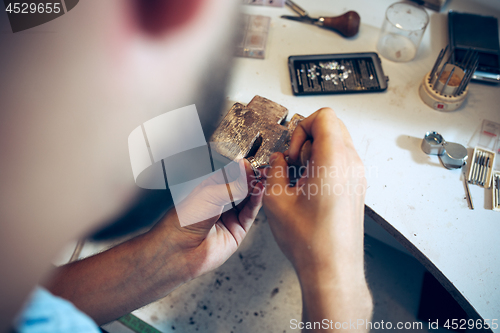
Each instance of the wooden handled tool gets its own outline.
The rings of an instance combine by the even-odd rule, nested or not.
[[[342,35],[346,37],[353,37],[358,33],[360,24],[360,17],[358,13],[354,11],[348,11],[342,15],[334,17],[320,17],[318,20],[323,23],[317,25],[337,31]]]
[[[360,24],[360,17],[358,13],[354,11],[349,11],[339,16],[333,17],[324,17],[314,18],[310,17],[306,11],[292,1],[290,0],[286,0],[286,4],[300,16],[283,15],[280,17],[287,19],[298,21],[319,26],[327,29],[336,31],[345,37],[353,37],[358,33]]]

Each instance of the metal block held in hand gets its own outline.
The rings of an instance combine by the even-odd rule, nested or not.
[[[218,143],[216,150],[223,156],[233,160],[240,158],[247,158],[251,163],[254,170],[269,164],[269,157],[276,152],[285,152],[289,147],[290,140],[293,133],[298,124],[304,117],[298,114],[293,115],[289,122],[285,124],[285,120],[288,114],[288,110],[281,105],[260,96],[255,96],[247,106],[236,102],[231,108],[211,137],[210,141]],[[301,155],[307,155],[307,152],[301,152]]]

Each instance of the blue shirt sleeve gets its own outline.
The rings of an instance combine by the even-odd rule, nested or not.
[[[66,300],[55,296],[41,287],[37,287],[34,291],[24,309],[15,321],[14,326],[18,333],[61,333],[65,332],[80,333],[100,333],[98,326],[85,314],[77,309],[73,304]]]

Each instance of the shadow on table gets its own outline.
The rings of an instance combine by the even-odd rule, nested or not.
[[[396,142],[399,147],[406,150],[410,151],[411,155],[413,161],[419,164],[427,164],[432,166],[436,166],[443,167],[438,157],[439,156],[433,156],[425,154],[422,150],[421,147],[422,138],[415,137],[406,135],[401,135],[397,138]]]

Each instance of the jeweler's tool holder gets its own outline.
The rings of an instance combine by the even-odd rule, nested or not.
[[[458,169],[462,168],[465,164],[468,157],[467,150],[464,146],[457,143],[449,142],[445,141],[441,134],[437,132],[433,131],[428,131],[425,135],[422,141],[421,147],[424,152],[429,155],[437,155],[440,159],[444,167],[448,169]]]
[[[453,57],[454,50],[448,46],[441,50],[433,67],[424,77],[419,89],[419,94],[424,103],[430,107],[438,111],[453,111],[459,108],[464,102],[468,93],[468,85],[479,63],[479,57],[476,50],[468,49],[461,63],[451,63],[450,61]]]

